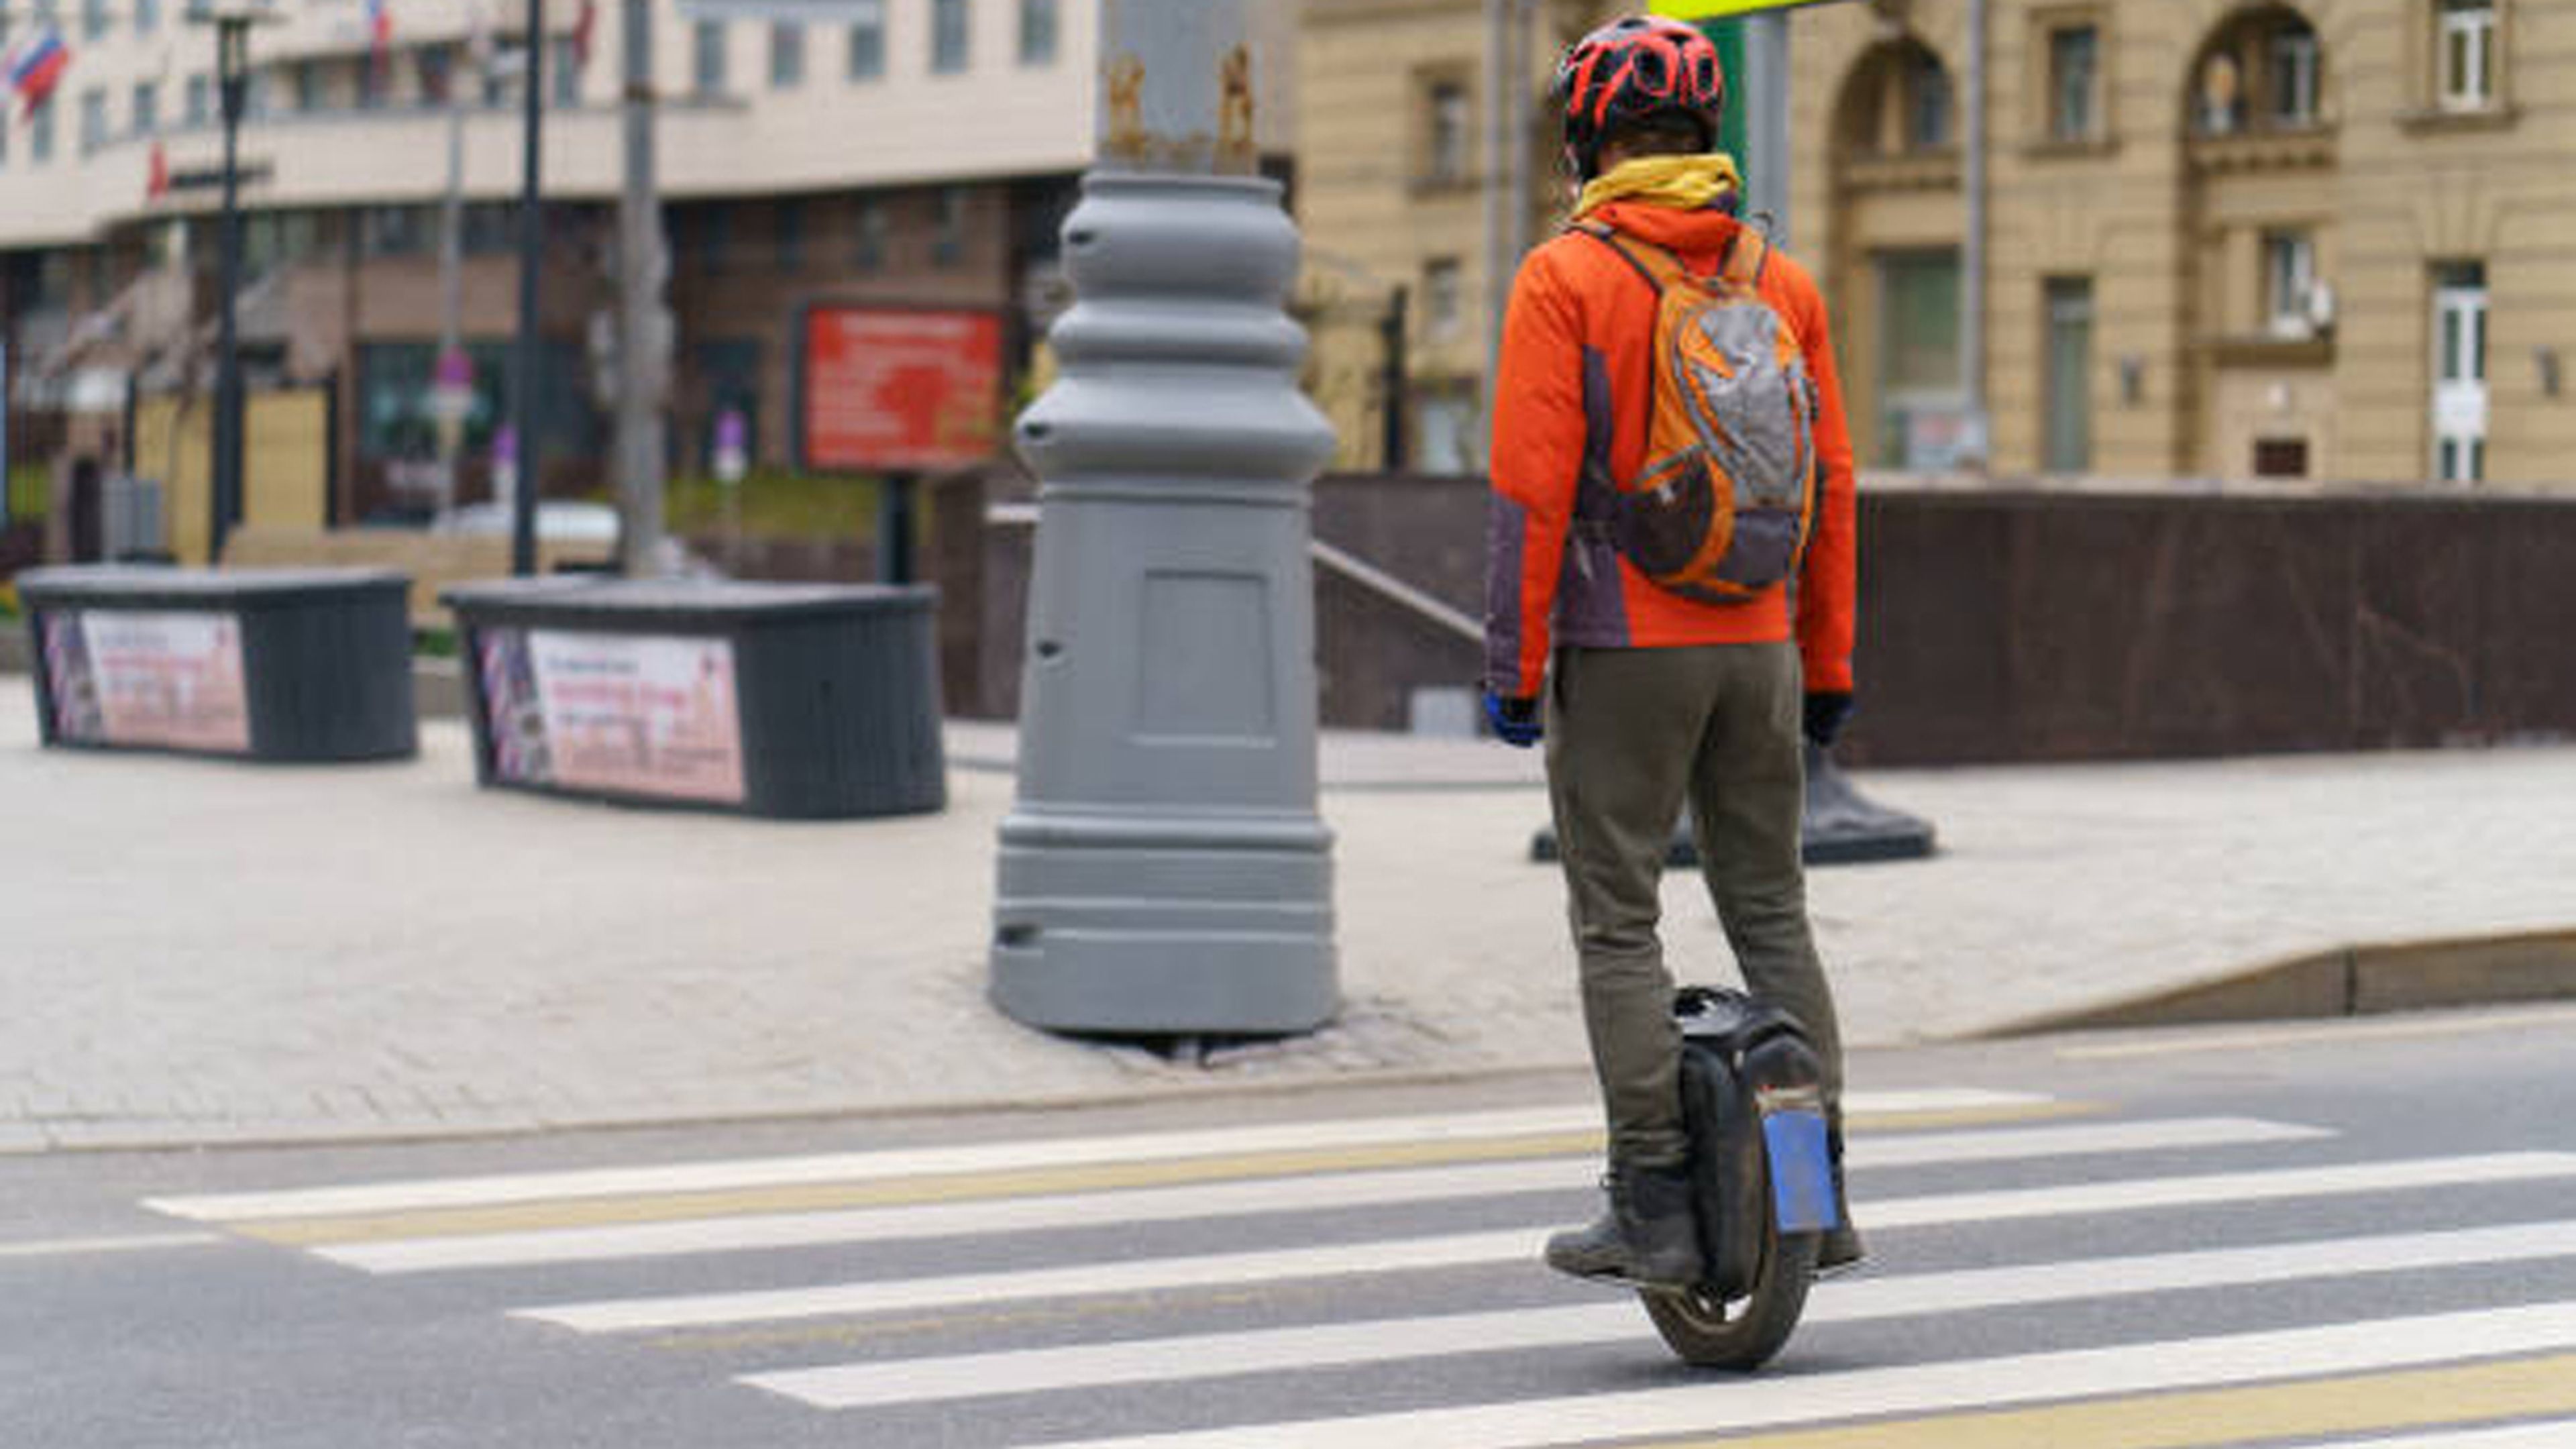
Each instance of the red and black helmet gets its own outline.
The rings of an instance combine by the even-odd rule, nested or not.
[[[1564,131],[1568,157],[1580,178],[1591,179],[1602,142],[1619,126],[1667,113],[1689,117],[1701,125],[1709,149],[1717,144],[1726,81],[1717,48],[1698,28],[1677,20],[1652,16],[1629,16],[1594,31],[1570,48],[1557,71],[1556,92],[1564,105]]]

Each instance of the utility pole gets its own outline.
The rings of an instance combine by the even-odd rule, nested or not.
[[[1964,189],[1966,220],[1961,263],[1960,348],[1961,387],[1964,397],[1963,462],[1980,474],[1990,470],[1991,446],[1985,381],[1988,218],[1987,46],[1990,32],[1988,0],[1969,0],[1965,69]]]
[[[440,343],[433,376],[431,402],[437,430],[438,510],[443,515],[456,505],[459,456],[465,414],[471,405],[470,368],[461,340],[464,163],[465,147],[463,75],[450,73],[447,103],[447,183],[442,205],[440,248]]]
[[[1041,483],[1014,805],[1000,825],[991,996],[1013,1018],[1048,1029],[1138,1034],[1273,1033],[1311,1030],[1338,1011],[1328,831],[1318,816],[1309,484],[1333,452],[1332,430],[1296,387],[1306,338],[1284,309],[1298,269],[1299,240],[1276,183],[1259,176],[1248,18],[1254,0],[1106,0],[1096,161],[1063,234],[1076,303],[1050,330],[1060,378],[1016,423],[1016,444]]]
[[[541,481],[539,472],[542,345],[539,297],[544,238],[541,165],[545,29],[543,0],[527,0],[525,44],[523,174],[519,246],[520,278],[514,414],[516,480],[511,503],[512,575],[524,577],[537,572],[536,517]]]
[[[669,325],[661,301],[667,266],[661,232],[655,162],[652,0],[623,0],[621,34],[624,80],[621,103],[624,173],[620,204],[620,313],[616,442],[622,515],[619,538],[623,571],[629,578],[658,574],[663,530],[664,482],[663,408],[669,376]]]

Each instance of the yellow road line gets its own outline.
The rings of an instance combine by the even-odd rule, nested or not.
[[[953,1174],[869,1182],[803,1184],[725,1191],[645,1194],[366,1215],[276,1219],[234,1225],[232,1230],[264,1242],[305,1247],[491,1233],[683,1221],[702,1218],[903,1206],[1368,1170],[1598,1154],[1602,1144],[1597,1131],[1472,1140],[1293,1150],[1219,1157]],[[2099,1110],[2084,1103],[2033,1102],[1941,1112],[1853,1115],[1854,1133],[1940,1130],[2071,1117]]]
[[[1963,1413],[1853,1426],[1712,1439],[1658,1441],[1650,1449],[2071,1449],[2214,1449],[2218,1446],[2256,1446],[2360,1431],[2453,1428],[2576,1413],[2576,1354],[2262,1386],[2143,1395],[2031,1409]]]

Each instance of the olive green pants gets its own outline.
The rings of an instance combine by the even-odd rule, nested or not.
[[[1823,1060],[1828,1102],[1839,1102],[1842,1058],[1832,996],[1814,946],[1806,909],[1801,844],[1804,783],[1801,664],[1792,644],[1558,650],[1548,694],[1545,737],[1554,822],[1567,886],[1586,1026],[1605,1105],[1614,1162],[1675,1163],[1687,1152],[1677,1088],[1680,1036],[1670,1011],[1675,985],[1658,933],[1663,865],[1680,809],[1688,802],[1705,883],[1748,991],[1792,1013],[1806,1026]]]

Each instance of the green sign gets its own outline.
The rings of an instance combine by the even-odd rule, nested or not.
[[[1734,17],[1769,11],[1784,10],[1819,3],[1831,3],[1831,0],[1652,0],[1650,12],[1663,16],[1694,21]]]

